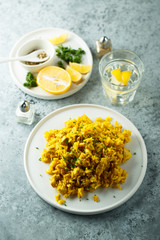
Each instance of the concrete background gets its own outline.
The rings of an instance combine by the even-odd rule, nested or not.
[[[119,1],[115,0],[106,1],[74,0],[44,1],[0,0],[0,57],[7,57],[13,46],[21,36],[36,29],[44,27],[55,27],[64,28],[74,32],[83,38],[91,49],[94,58],[93,73],[87,85],[77,93],[65,99],[53,101],[40,100],[27,95],[17,88],[10,75],[8,64],[0,65],[0,97],[1,101],[0,110],[0,240],[28,240],[32,239],[63,240],[85,239],[126,240],[134,239],[139,240],[160,240],[160,204],[159,200],[160,192],[160,163],[159,159],[160,153],[160,89],[159,68],[160,58],[160,0],[136,0],[132,1],[126,0]],[[24,172],[23,159],[24,146],[30,132],[39,120],[54,110],[67,105],[79,103],[90,103],[111,107],[124,115],[132,121],[139,130],[143,137],[146,144],[148,155],[148,166],[146,175],[140,188],[130,200],[116,209],[109,212],[93,216],[81,216],[69,214],[56,209],[45,202],[33,191]],[[110,106],[104,96],[99,78],[98,67],[98,61],[95,54],[95,41],[105,34],[111,38],[114,49],[126,48],[136,52],[142,59],[145,66],[145,73],[135,98],[133,102],[123,107]],[[36,119],[33,125],[29,126],[17,123],[15,119],[16,104],[23,99],[34,100],[36,111]]]

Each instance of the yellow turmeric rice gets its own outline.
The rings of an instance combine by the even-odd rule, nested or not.
[[[131,152],[123,146],[130,141],[131,131],[127,130],[122,130],[122,126],[116,120],[113,126],[111,123],[111,117],[107,117],[106,119],[96,118],[94,123],[85,115],[83,115],[75,119],[71,119],[65,122],[65,127],[60,130],[55,129],[45,132],[45,138],[47,142],[46,147],[43,151],[41,158],[42,161],[46,163],[50,163],[49,169],[45,171],[52,176],[50,179],[52,186],[57,189],[60,194],[67,198],[71,196],[77,196],[81,199],[86,191],[92,192],[99,187],[105,188],[112,187],[121,189],[120,184],[122,184],[126,181],[127,174],[126,170],[121,168],[120,164],[125,162],[131,158]]]

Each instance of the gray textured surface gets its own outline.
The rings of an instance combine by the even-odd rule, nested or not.
[[[124,0],[120,1],[114,0],[107,1],[103,0],[96,1],[84,0],[86,1],[74,0],[47,1],[0,0],[0,57],[8,56],[12,47],[21,36],[28,32],[41,27],[60,27],[73,31],[84,39],[92,50],[94,60],[93,73],[87,85],[76,94],[68,98],[56,101],[49,101],[39,100],[26,95],[15,85],[10,76],[8,65],[4,64],[0,66],[1,85],[0,92],[1,101],[0,114],[0,228],[0,240],[7,240],[54,239],[63,240],[85,239],[124,240],[136,239],[155,240],[160,239],[160,230],[159,226],[160,220],[160,176],[159,172],[160,166],[159,158],[160,154],[159,140],[160,130],[160,81],[159,77],[160,47],[160,0],[141,1],[137,0],[131,1]],[[95,216],[81,216],[64,213],[52,207],[39,198],[28,183],[23,166],[23,151],[26,140],[33,126],[46,115],[55,109],[71,104],[90,103],[109,106],[103,95],[98,72],[98,62],[95,56],[95,41],[104,33],[112,39],[113,48],[124,48],[132,50],[142,57],[145,67],[145,73],[134,102],[124,107],[112,107],[130,119],[140,131],[145,141],[148,153],[148,167],[145,179],[137,192],[130,200],[120,207],[110,212]],[[25,98],[29,100],[34,99],[37,115],[35,123],[31,126],[18,124],[15,120],[15,110],[18,102]]]

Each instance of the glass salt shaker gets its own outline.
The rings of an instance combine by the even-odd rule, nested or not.
[[[34,108],[34,104],[31,104],[27,101],[25,100],[19,103],[17,108],[16,111],[16,118],[17,122],[18,122],[30,125],[33,123],[35,111]]]
[[[106,54],[107,53],[112,51],[112,47],[111,40],[109,39],[105,36],[101,37],[97,42],[96,40],[96,47],[98,58],[100,58]]]

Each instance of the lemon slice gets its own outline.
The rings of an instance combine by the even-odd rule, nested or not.
[[[86,74],[91,71],[92,67],[92,65],[84,65],[72,62],[69,62],[69,66],[75,70],[82,74]]]
[[[118,69],[115,69],[111,71],[112,75],[116,78],[116,80],[124,84],[125,85],[127,85],[132,73],[132,71],[125,71],[121,72],[120,69],[121,68],[116,68]]]
[[[122,79],[122,75],[120,69],[121,68],[118,68],[111,71],[112,74],[116,79],[117,80],[122,83],[123,83]]]
[[[122,81],[124,85],[127,85],[132,73],[132,71],[124,71],[121,73],[122,77]]]
[[[49,39],[48,39],[52,44],[57,45],[63,43],[67,40],[68,36],[68,33],[63,33],[65,34],[61,34],[60,36]]]
[[[79,82],[82,78],[82,74],[75,70],[69,66],[67,66],[66,71],[70,74],[71,78],[71,81],[75,83]]]
[[[65,70],[59,67],[53,66],[49,66],[44,68],[38,73],[37,79],[37,83],[41,88],[50,93],[58,95],[59,94],[65,93],[70,87],[71,85],[71,78],[68,72]]]

